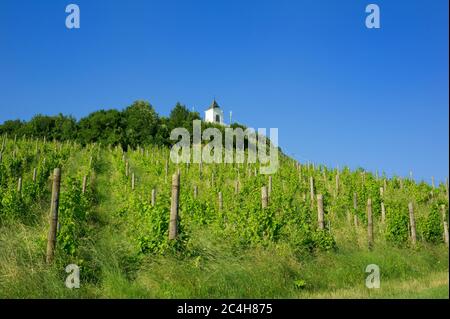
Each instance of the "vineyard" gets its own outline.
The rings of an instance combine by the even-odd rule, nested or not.
[[[279,171],[272,175],[259,175],[259,164],[175,164],[169,161],[169,148],[154,146],[131,148],[93,144],[82,146],[74,142],[2,136],[0,158],[0,298],[190,298],[345,298],[448,297],[448,183],[433,184],[419,183],[410,178],[391,177],[362,170],[339,169],[298,162],[281,154]],[[381,273],[381,286],[378,290],[365,287],[366,267],[369,263],[379,265]],[[65,288],[66,268],[70,263],[80,266],[81,285],[79,289]]]

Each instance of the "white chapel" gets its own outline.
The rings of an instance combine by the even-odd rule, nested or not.
[[[225,125],[224,120],[224,114],[222,109],[220,108],[215,99],[214,99],[212,103],[209,107],[205,112],[205,122],[210,122],[222,125]]]

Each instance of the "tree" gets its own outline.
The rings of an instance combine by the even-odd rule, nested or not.
[[[25,123],[19,120],[6,120],[0,127],[0,133],[3,134],[7,134],[11,136],[15,135],[19,135],[23,133],[23,130]]]
[[[121,112],[114,110],[101,110],[92,113],[79,121],[78,128],[78,140],[83,144],[95,142],[99,142],[105,145],[116,145],[125,143],[124,124],[123,118]]]
[[[126,145],[130,145],[133,146],[150,144],[154,143],[158,129],[159,119],[157,114],[150,103],[145,101],[136,101],[130,106],[126,108],[123,112],[124,127],[126,127],[125,133]]]
[[[192,131],[192,121],[200,118],[199,114],[196,112],[191,112],[185,107],[187,106],[180,104],[182,103],[177,102],[176,106],[173,108],[170,114],[169,119],[169,126],[171,130],[178,127],[182,127],[187,129],[191,128]]]

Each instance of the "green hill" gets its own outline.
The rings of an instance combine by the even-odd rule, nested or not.
[[[169,149],[165,146],[130,147],[125,151],[116,143],[93,144],[73,138],[61,142],[34,137],[3,138],[0,166],[0,298],[401,298],[448,298],[448,250],[443,239],[444,220],[448,224],[448,186],[443,184],[436,187],[406,179],[378,176],[362,170],[336,169],[300,163],[281,155],[279,171],[271,177],[267,209],[261,207],[261,188],[269,186],[269,176],[258,174],[258,164],[207,164],[175,165],[169,161]],[[51,174],[57,166],[62,170],[58,229],[55,256],[51,263],[45,263],[51,196]],[[177,238],[170,241],[168,235],[173,173],[180,174],[179,218]],[[81,285],[79,289],[67,289],[64,284],[67,274],[64,267],[73,263],[80,267]],[[379,289],[366,289],[366,266],[374,263],[380,267],[381,285]],[[369,249],[367,203],[370,198],[373,216],[373,243]],[[416,229],[416,244],[412,242],[408,203],[412,203]],[[323,229],[319,228],[317,195],[323,195],[324,218]],[[220,191],[223,204],[218,203]],[[84,175],[87,182],[83,192]],[[382,205],[386,208],[383,218]]]

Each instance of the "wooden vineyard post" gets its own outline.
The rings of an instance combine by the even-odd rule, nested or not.
[[[53,176],[52,197],[51,201],[50,218],[50,230],[49,228],[47,247],[46,261],[48,264],[52,262],[54,255],[56,241],[58,220],[59,198],[60,194],[61,168],[55,168],[54,171]]]
[[[194,187],[194,199],[197,199],[198,195],[198,187],[196,184]]]
[[[175,240],[177,236],[177,228],[178,216],[179,200],[180,180],[180,176],[178,173],[174,173],[172,177],[172,187],[171,204],[171,208],[169,224],[169,240]]]
[[[262,208],[264,209],[268,207],[268,191],[266,186],[263,186],[261,190],[261,194]]]
[[[432,189],[435,190],[435,183],[434,176],[431,177],[432,183]]]
[[[218,195],[219,205],[219,209],[220,211],[223,210],[223,199],[222,192],[219,192]]]
[[[135,188],[135,176],[134,172],[132,173],[131,186],[132,190],[136,189]]]
[[[335,197],[336,199],[339,193],[339,171],[338,171],[335,178]]]
[[[367,209],[368,227],[368,243],[369,249],[372,249],[373,247],[373,226],[372,207],[372,201],[369,197],[367,204]]]
[[[22,191],[22,177],[19,177],[18,179],[18,183],[17,190],[20,195]]]
[[[33,171],[33,177],[32,178],[33,182],[36,182],[37,174],[37,168],[34,168]]]
[[[272,191],[272,176],[269,176],[268,181],[268,197],[270,198]]]
[[[354,216],[354,226],[357,227],[358,227],[358,218],[356,214]]]
[[[441,205],[442,214],[443,222],[443,232],[444,242],[447,247],[449,247],[449,234],[448,225],[446,217],[446,210],[445,205]]]
[[[409,202],[408,207],[409,211],[410,223],[411,241],[413,246],[417,245],[416,244],[416,229],[415,224],[414,211],[412,202]]]
[[[153,187],[151,194],[151,206],[154,207],[156,203],[156,191]]]
[[[318,226],[320,230],[323,230],[324,228],[324,219],[323,200],[323,196],[322,194],[318,194],[317,197],[317,201],[318,219]]]
[[[169,170],[169,164],[167,159],[165,162],[165,183],[167,183],[168,174]]]
[[[239,180],[236,180],[235,185],[235,194],[237,195],[239,192]]]
[[[383,188],[384,190],[382,191],[386,192],[387,190],[387,182],[385,178],[383,181]]]
[[[312,176],[310,176],[310,194],[311,202],[311,206],[313,206],[314,202],[314,181]]]
[[[84,194],[86,192],[87,182],[87,176],[85,175],[83,176],[82,187],[82,193]]]
[[[129,175],[129,163],[130,162],[126,161],[125,166],[125,174],[127,178]]]

